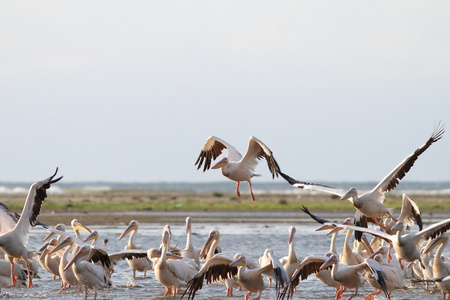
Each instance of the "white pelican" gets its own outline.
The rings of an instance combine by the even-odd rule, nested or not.
[[[72,253],[74,248],[74,244],[75,238],[69,235],[68,235],[52,250],[53,253],[61,249],[66,248],[63,253],[60,259],[59,269],[59,273],[61,278],[61,289],[57,292],[60,293],[66,289],[68,285],[73,286],[79,285],[79,283],[72,268],[65,269],[66,265],[72,260],[74,256]]]
[[[107,252],[99,245],[98,244],[98,240],[99,236],[97,231],[95,229],[92,233],[83,240],[84,243],[90,241],[92,241],[91,245],[91,252],[90,261],[94,263],[103,267],[110,278],[113,273],[114,273],[114,265],[109,256]]]
[[[300,263],[302,259],[298,259],[294,249],[294,236],[296,232],[296,228],[292,225],[289,229],[289,235],[288,239],[289,249],[288,256],[283,257],[280,261],[289,277],[290,278],[300,264]]]
[[[260,298],[261,293],[265,288],[264,281],[262,275],[267,272],[274,272],[276,275],[276,286],[277,292],[280,287],[282,287],[290,281],[278,258],[272,253],[268,253],[271,258],[271,263],[263,267],[251,269],[247,267],[247,260],[242,254],[236,259],[232,259],[222,254],[217,254],[205,262],[205,263],[197,274],[189,283],[186,290],[182,296],[188,294],[188,299],[193,299],[197,291],[202,289],[204,279],[207,284],[213,282],[230,278],[236,276],[237,279],[240,286],[247,290],[248,292],[245,296],[246,299],[250,299],[249,296],[252,292],[256,292],[257,294],[256,300]]]
[[[263,267],[271,263],[271,257],[269,256],[269,252],[273,254],[273,250],[268,248],[266,248],[262,256],[258,258],[260,259],[258,260],[260,268],[261,267]],[[275,277],[275,274],[273,273],[269,273],[265,274],[267,278],[269,283],[269,287],[271,287],[272,281]]]
[[[400,221],[391,229],[397,233],[394,235],[389,235],[388,233],[377,230],[361,227],[341,224],[329,222],[314,215],[304,206],[303,206],[302,210],[313,218],[313,219],[322,224],[326,224],[330,226],[339,227],[346,229],[356,230],[377,236],[389,242],[393,247],[401,268],[403,268],[402,260],[409,262],[412,262],[418,260],[423,268],[425,268],[424,264],[421,259],[420,246],[425,241],[431,238],[434,238],[441,235],[450,229],[450,218],[434,224],[416,233],[403,233],[403,223]],[[374,255],[378,254],[378,250]]]
[[[0,247],[7,255],[11,264],[11,275],[12,285],[15,286],[14,268],[14,264],[13,262],[14,258],[21,258],[25,260],[28,273],[28,287],[32,288],[32,282],[30,268],[28,259],[30,259],[34,254],[27,249],[30,228],[36,224],[36,219],[40,212],[41,206],[47,195],[46,191],[50,186],[50,185],[59,181],[63,176],[53,180],[58,170],[58,167],[53,175],[46,179],[32,184],[31,186],[20,217],[14,228],[10,231],[5,233],[0,236]]]
[[[259,159],[265,158],[273,178],[278,175],[280,169],[270,149],[263,143],[255,137],[250,136],[247,152],[244,157],[231,145],[218,137],[212,136],[206,139],[206,141],[195,164],[198,165],[197,169],[200,169],[204,162],[203,171],[208,170],[211,165],[211,161],[216,159],[222,152],[225,147],[228,152],[227,157],[225,157],[210,168],[215,169],[221,168],[222,174],[229,179],[237,182],[236,191],[237,196],[240,198],[239,186],[241,181],[247,181],[249,186],[251,197],[254,202],[255,198],[252,189],[251,178],[260,175],[253,173],[256,167]]]
[[[446,262],[442,259],[443,249],[447,246],[449,238],[447,234],[438,237],[424,249],[424,254],[430,253],[435,247],[439,247],[436,251],[433,263],[433,278],[442,278],[446,277],[450,275],[450,263]],[[435,282],[437,286],[440,290],[442,294],[442,299],[446,299],[446,297],[450,292],[450,281],[443,281],[439,282]]]
[[[53,280],[57,279],[56,278],[56,277],[60,277],[59,269],[60,257],[56,254],[50,254],[50,253],[58,243],[56,239],[51,239],[42,252],[39,259],[43,259],[43,262],[46,270],[53,274]]]
[[[441,139],[445,131],[444,127],[439,124],[435,128],[431,136],[426,143],[421,146],[408,156],[388,174],[370,191],[360,195],[356,188],[352,187],[349,191],[345,192],[344,190],[334,188],[318,184],[302,182],[296,180],[281,172],[279,174],[292,185],[299,188],[308,190],[326,192],[340,196],[342,200],[348,199],[357,210],[355,215],[356,221],[356,225],[360,225],[363,217],[372,218],[378,225],[383,226],[378,220],[378,218],[390,217],[396,220],[392,216],[391,211],[385,207],[383,203],[385,199],[385,193],[394,189],[399,183],[399,182],[411,168],[420,155],[430,147],[434,143]]]
[[[85,299],[87,299],[88,289],[94,289],[94,299],[96,299],[98,289],[107,287],[111,286],[111,281],[108,277],[105,271],[102,267],[85,260],[90,257],[91,247],[88,245],[83,245],[78,251],[69,263],[65,266],[64,270],[66,270],[73,265],[72,269],[80,285],[84,288],[85,294]]]
[[[171,260],[167,260],[166,257],[168,251],[169,243],[170,238],[169,233],[165,228],[162,235],[162,242],[163,246],[161,256],[157,263],[154,266],[154,270],[155,276],[159,283],[165,287],[165,292],[164,296],[166,296],[172,291],[173,297],[179,292],[179,288],[187,285],[187,284],[197,273],[198,267],[194,261],[191,263],[187,263],[184,261]]]
[[[181,250],[181,256],[192,259],[200,266],[200,262],[199,258],[200,250],[195,249],[192,243],[192,241],[191,234],[192,236],[191,230],[192,220],[189,216],[186,218],[185,233],[187,237],[186,244],[185,248]]]
[[[200,258],[204,258],[206,262],[207,261],[213,257],[216,253],[220,239],[220,233],[218,230],[214,229],[210,231],[210,232],[207,240],[201,249],[199,254]]]
[[[125,247],[125,250],[138,249],[144,249],[144,247],[140,245],[135,244],[135,237],[137,233],[139,226],[139,222],[136,220],[131,220],[129,225],[122,234],[118,238],[119,241],[129,233],[131,232],[128,243]],[[137,258],[127,259],[127,262],[132,270],[133,278],[137,277],[136,276],[136,271],[143,272],[145,278],[147,270],[151,270],[152,267],[148,258],[144,257],[145,258]]]

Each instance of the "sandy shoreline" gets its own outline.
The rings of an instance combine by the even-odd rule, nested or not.
[[[334,196],[319,194],[284,194],[280,195],[270,194],[262,194],[256,195],[256,201],[252,202],[249,195],[244,194],[240,200],[233,194],[201,194],[193,193],[144,191],[140,190],[116,190],[99,192],[83,192],[77,191],[60,194],[50,194],[44,203],[38,220],[46,224],[69,223],[71,219],[76,218],[87,225],[115,225],[128,224],[131,219],[136,219],[144,223],[165,223],[169,220],[173,223],[183,223],[186,216],[195,214],[198,222],[250,222],[260,220],[271,222],[277,222],[289,221],[291,217],[295,219],[309,219],[299,210],[303,204],[322,213],[341,213],[348,216],[353,215],[354,209],[349,201],[341,201]],[[450,195],[412,195],[424,215],[441,214],[450,214]],[[26,197],[24,194],[1,194],[0,201],[8,206],[11,211],[20,213]],[[388,195],[385,205],[389,207],[395,207],[395,213],[400,214],[401,195]]]

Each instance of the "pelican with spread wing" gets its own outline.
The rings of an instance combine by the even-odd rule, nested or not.
[[[206,141],[195,164],[198,165],[197,169],[200,169],[203,165],[203,172],[210,168],[217,169],[221,168],[222,174],[229,179],[237,182],[236,191],[237,196],[240,197],[239,185],[241,181],[247,181],[249,186],[251,197],[254,202],[255,198],[252,189],[251,178],[260,175],[253,173],[260,159],[265,158],[273,178],[278,175],[280,169],[270,149],[265,144],[255,137],[250,136],[247,152],[244,157],[231,145],[218,137],[212,136],[206,139]],[[225,157],[211,167],[211,162],[221,155],[222,151],[226,148],[228,151],[227,157]]]
[[[25,260],[28,273],[28,287],[32,287],[31,275],[29,263],[29,259],[33,256],[33,252],[29,251],[27,247],[29,236],[29,232],[31,227],[36,225],[37,219],[41,209],[41,206],[47,196],[46,190],[50,188],[51,184],[58,182],[62,177],[54,179],[58,170],[58,167],[54,174],[46,179],[32,184],[25,202],[20,218],[12,230],[0,235],[0,248],[5,252],[9,259],[11,264],[11,275],[12,285],[15,286],[16,282],[14,275],[14,258],[21,258]]]
[[[425,266],[421,259],[420,247],[422,243],[431,238],[434,238],[443,234],[450,229],[450,218],[434,224],[416,233],[409,233],[403,230],[404,226],[403,222],[399,221],[397,223],[392,229],[397,234],[391,235],[382,231],[356,226],[354,226],[330,222],[314,215],[304,206],[303,206],[302,210],[319,223],[341,228],[364,232],[383,239],[392,245],[401,268],[403,269],[402,260],[412,262],[418,259],[423,269]],[[379,254],[376,251],[373,255]]]
[[[357,210],[355,217],[357,225],[361,224],[363,217],[372,218],[378,225],[383,226],[378,220],[378,218],[390,217],[394,219],[391,214],[391,211],[385,207],[383,203],[385,199],[385,193],[395,189],[399,182],[411,168],[420,155],[430,147],[434,143],[441,139],[445,131],[444,125],[438,124],[435,128],[431,136],[426,143],[421,146],[409,155],[378,183],[372,190],[362,194],[359,194],[357,189],[353,187],[347,191],[323,185],[298,181],[283,173],[279,172],[282,177],[292,185],[299,188],[308,190],[325,192],[340,196],[342,200],[348,199]]]

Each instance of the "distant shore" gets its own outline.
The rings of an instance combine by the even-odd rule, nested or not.
[[[348,213],[350,217],[355,210],[349,201],[340,201],[338,197],[326,194],[256,194],[256,201],[252,202],[249,194],[243,194],[240,199],[234,194],[210,193],[198,193],[134,190],[114,190],[93,192],[80,191],[58,194],[49,194],[41,209],[41,213],[37,220],[48,224],[69,223],[72,218],[78,218],[87,225],[119,224],[128,223],[134,216],[141,222],[164,222],[169,213],[172,221],[183,222],[185,217],[193,212],[255,212],[288,213],[297,212],[301,213],[300,208],[304,205],[314,212]],[[450,214],[450,195],[409,195],[417,203],[423,214]],[[0,201],[8,206],[11,211],[20,213],[26,197],[24,194],[0,194]],[[385,203],[386,207],[394,208],[395,215],[399,215],[401,208],[401,195],[388,194]],[[242,222],[249,217],[244,216]]]

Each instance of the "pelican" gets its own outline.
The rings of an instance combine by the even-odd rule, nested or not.
[[[347,300],[351,299],[357,295],[359,287],[360,287],[364,284],[365,280],[360,274],[361,271],[369,270],[384,292],[387,297],[388,293],[385,281],[384,279],[385,277],[380,265],[373,259],[366,259],[363,263],[356,265],[351,265],[351,266],[339,263],[338,255],[332,254],[329,259],[320,266],[319,270],[322,270],[330,266],[332,266],[331,274],[333,279],[340,283],[341,285],[347,289],[354,289],[355,291]]]
[[[348,199],[353,205],[357,211],[355,215],[356,221],[356,225],[364,224],[363,217],[372,218],[380,227],[382,225],[378,218],[390,217],[397,221],[392,215],[390,210],[385,207],[383,203],[385,199],[385,193],[395,189],[399,182],[411,168],[420,155],[430,147],[434,143],[440,140],[445,132],[445,128],[439,124],[435,128],[431,136],[426,143],[421,146],[409,155],[378,183],[371,191],[361,194],[358,193],[357,189],[353,187],[347,191],[323,185],[298,181],[281,172],[278,173],[292,185],[299,188],[315,191],[319,191],[334,194],[340,196],[342,200]]]
[[[199,254],[200,258],[204,258],[206,262],[207,261],[213,257],[216,253],[220,239],[220,233],[218,230],[214,229],[210,231],[210,232],[207,240],[201,249]]]
[[[12,285],[15,286],[16,280],[14,276],[14,258],[21,258],[25,260],[26,266],[28,273],[28,287],[32,288],[32,282],[29,261],[28,261],[34,254],[27,249],[30,228],[36,224],[36,219],[40,212],[41,206],[47,196],[46,190],[54,183],[58,182],[63,176],[53,180],[58,170],[58,167],[54,174],[48,178],[32,184],[31,186],[26,200],[20,217],[17,223],[13,229],[5,233],[0,236],[0,247],[7,255],[11,264],[11,275]]]
[[[40,256],[40,260],[43,259],[43,263],[45,266],[44,270],[45,269],[50,272],[53,276],[53,280],[55,280],[57,276],[60,277],[59,269],[60,257],[56,254],[50,254],[50,253],[54,247],[58,244],[57,239],[52,239],[46,246],[44,250],[42,252]]]
[[[191,229],[191,225],[192,221],[191,217],[188,216],[186,219],[185,233],[187,237],[185,249],[181,250],[181,256],[186,257],[192,259],[200,266],[199,256],[200,252],[200,250],[195,249],[192,243],[191,234],[192,236]]]
[[[292,225],[289,229],[289,236],[288,240],[289,248],[288,256],[283,257],[280,261],[289,277],[290,278],[295,271],[299,265],[301,261],[297,257],[294,248],[294,236],[296,232],[296,228]]]
[[[263,267],[271,263],[271,257],[269,256],[269,252],[273,254],[273,250],[268,248],[267,247],[261,257],[259,257],[259,263],[260,267]],[[269,284],[269,287],[271,287],[272,281],[275,277],[275,274],[273,273],[267,273],[266,276],[268,280]]]
[[[85,299],[87,299],[88,293],[88,289],[94,289],[94,300],[97,296],[97,291],[99,288],[103,288],[111,286],[111,281],[108,277],[105,271],[102,267],[92,263],[84,261],[90,257],[91,247],[88,245],[83,245],[78,251],[69,263],[65,266],[64,271],[72,266],[73,271],[79,283],[84,289],[85,295]]]
[[[98,244],[98,237],[99,237],[98,233],[96,230],[92,231],[90,235],[86,237],[83,241],[83,243],[85,243],[89,241],[92,241],[91,246],[91,254],[93,254],[89,257],[91,262],[98,265],[102,266],[105,270],[108,277],[111,277],[112,273],[114,273],[114,268],[113,263],[109,257],[108,253],[100,246]]]
[[[289,279],[285,271],[278,258],[272,252],[268,254],[271,258],[271,263],[263,267],[251,269],[247,267],[247,260],[245,256],[239,255],[237,259],[232,259],[222,254],[217,254],[205,262],[205,263],[195,277],[190,281],[182,298],[188,293],[188,300],[194,298],[197,291],[202,288],[204,279],[208,284],[215,281],[227,279],[236,276],[239,284],[241,286],[249,292],[245,295],[245,299],[250,299],[249,296],[252,292],[256,292],[257,296],[254,300],[260,299],[261,293],[265,288],[265,287],[262,275],[268,272],[274,272],[276,275],[276,287],[277,291],[289,281]]]
[[[247,181],[248,183],[252,200],[255,201],[252,189],[251,178],[260,175],[253,173],[256,167],[259,159],[265,158],[273,178],[278,175],[280,169],[270,149],[256,137],[250,136],[247,152],[244,157],[231,145],[218,137],[212,136],[206,139],[206,141],[202,148],[199,156],[195,164],[198,165],[197,169],[199,169],[203,166],[203,170],[204,172],[210,168],[211,164],[211,160],[215,160],[222,152],[225,147],[228,153],[227,156],[222,159],[211,167],[213,169],[221,169],[223,175],[231,180],[236,181],[236,195],[240,198],[239,186],[241,181]]]
[[[68,285],[73,286],[79,285],[79,283],[72,268],[65,269],[66,265],[73,259],[74,255],[72,254],[74,247],[75,242],[75,238],[69,235],[68,235],[50,252],[55,254],[55,252],[65,248],[65,249],[60,259],[59,269],[59,273],[61,278],[61,289],[57,292],[60,293],[66,289]]]
[[[313,219],[322,224],[326,224],[329,226],[339,227],[368,233],[383,239],[390,243],[393,247],[401,268],[403,268],[402,260],[409,262],[417,260],[420,262],[422,268],[426,268],[421,259],[421,254],[419,248],[422,243],[427,240],[441,235],[450,229],[450,218],[446,219],[416,233],[408,233],[403,231],[403,223],[400,221],[391,229],[397,233],[394,235],[390,235],[385,232],[362,227],[341,224],[329,222],[314,215],[304,206],[303,206],[302,210],[313,218]],[[374,255],[378,254],[378,250]]]
[[[118,238],[119,241],[129,233],[131,232],[128,243],[125,247],[125,250],[138,249],[144,249],[144,247],[140,245],[135,244],[135,237],[138,231],[139,223],[137,220],[131,220],[129,225],[122,234]],[[136,276],[136,271],[144,272],[144,279],[146,276],[146,272],[152,268],[149,259],[146,257],[143,258],[139,258],[127,259],[127,262],[132,270],[133,278],[137,277]]]
[[[446,262],[442,259],[443,249],[447,246],[449,238],[447,234],[438,237],[423,250],[425,254],[429,253],[436,247],[438,247],[437,252],[436,250],[435,257],[433,263],[433,278],[442,278],[446,277],[450,275],[450,263]],[[436,284],[441,291],[442,295],[442,299],[446,299],[446,297],[450,292],[450,281],[443,281],[439,282],[436,282]]]
[[[195,262],[191,263],[187,263],[184,261],[170,260],[170,261],[166,259],[166,255],[167,255],[170,237],[168,230],[164,229],[162,236],[162,242],[163,246],[161,256],[157,263],[154,266],[154,270],[155,276],[159,283],[165,287],[165,292],[164,296],[166,296],[172,291],[174,297],[178,292],[180,287],[186,286],[189,281],[197,274],[198,268]]]

